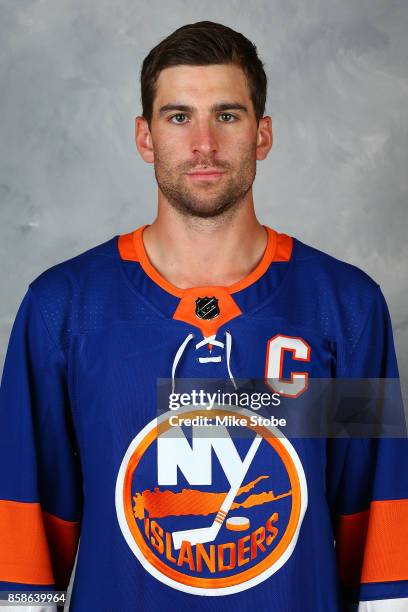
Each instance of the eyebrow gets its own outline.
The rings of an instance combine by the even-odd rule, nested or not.
[[[221,103],[216,103],[210,107],[210,112],[217,112],[229,110],[240,110],[244,112],[248,112],[247,107],[237,102],[223,102]],[[161,116],[170,111],[175,111],[192,112],[196,109],[189,105],[181,104],[177,103],[170,103],[166,104],[159,109],[159,115]]]

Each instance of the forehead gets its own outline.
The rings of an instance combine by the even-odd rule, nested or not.
[[[182,65],[166,68],[160,72],[156,85],[156,94],[154,104],[156,108],[173,100],[177,99],[180,103],[199,102],[203,103],[223,99],[232,98],[236,101],[250,102],[250,94],[246,78],[242,69],[238,66],[230,64],[221,64],[219,65],[196,66]]]

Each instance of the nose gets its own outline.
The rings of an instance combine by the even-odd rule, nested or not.
[[[210,120],[202,119],[203,120],[197,121],[191,134],[192,140],[191,142],[192,152],[206,155],[218,151],[218,144],[215,129]]]

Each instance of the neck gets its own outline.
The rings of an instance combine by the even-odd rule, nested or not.
[[[181,289],[197,286],[211,285],[228,286],[237,282],[246,277],[258,264],[265,250],[267,242],[267,233],[256,217],[252,202],[226,218],[218,218],[206,219],[185,217],[170,207],[159,207],[157,218],[143,233],[144,246],[151,263],[164,278]]]

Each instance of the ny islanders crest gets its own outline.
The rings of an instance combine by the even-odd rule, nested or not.
[[[162,583],[187,593],[211,596],[231,594],[251,588],[271,576],[285,564],[294,550],[307,504],[307,486],[302,464],[293,446],[276,428],[251,425],[251,411],[240,409],[239,414],[246,424],[238,429],[221,426],[171,426],[171,411],[151,421],[132,441],[122,461],[116,482],[116,511],[122,533],[133,553],[148,572]],[[233,407],[222,407],[209,411],[192,407],[182,411],[190,417],[203,415],[212,417],[237,414]]]

